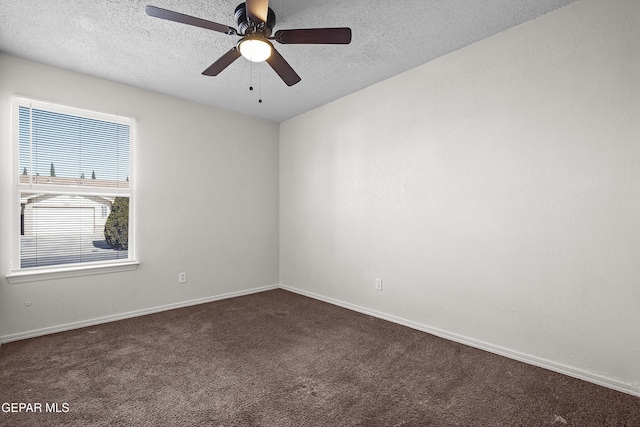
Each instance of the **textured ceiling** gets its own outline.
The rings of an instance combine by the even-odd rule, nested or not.
[[[144,12],[148,4],[235,27],[233,12],[239,0],[0,0],[0,51],[12,55],[262,118],[280,122],[373,84],[570,3],[576,0],[314,0],[271,0],[270,5],[276,15],[276,29],[350,26],[354,36],[351,45],[274,45],[301,77],[303,81],[288,88],[266,63],[253,64],[241,57],[216,77],[206,77],[200,73],[235,44],[239,37],[149,17]]]

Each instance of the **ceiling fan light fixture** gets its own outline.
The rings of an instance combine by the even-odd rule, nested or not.
[[[272,52],[273,47],[270,42],[262,38],[251,37],[251,38],[248,37],[241,40],[238,44],[238,48],[242,56],[253,62],[260,62],[264,61],[270,57]]]
[[[236,7],[234,14],[239,30],[225,25],[173,11],[149,5],[145,9],[147,15],[157,18],[211,30],[229,35],[242,37],[233,47],[201,73],[207,76],[216,76],[224,70],[241,56],[252,62],[259,62],[266,61],[287,86],[292,86],[301,81],[300,77],[274,47],[270,40],[274,40],[281,44],[350,44],[352,36],[351,28],[346,27],[293,29],[276,31],[275,37],[271,37],[276,21],[275,13],[269,6],[269,0],[245,0]]]

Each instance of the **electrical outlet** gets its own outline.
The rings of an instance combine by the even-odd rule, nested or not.
[[[382,279],[380,278],[376,278],[375,283],[375,289],[379,291],[382,291]]]
[[[186,283],[187,281],[187,273],[185,272],[180,272],[179,275],[179,283]]]

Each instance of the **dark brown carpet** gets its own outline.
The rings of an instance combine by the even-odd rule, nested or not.
[[[42,412],[0,412],[0,426],[413,426],[640,426],[640,398],[628,395],[439,338],[424,333],[281,290],[277,290],[5,344],[0,347],[0,402],[42,403]],[[46,404],[58,403],[58,412],[46,412]]]

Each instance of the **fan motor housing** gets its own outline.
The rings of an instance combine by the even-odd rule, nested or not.
[[[269,7],[267,17],[267,23],[255,23],[250,21],[247,15],[246,8],[246,4],[243,2],[235,8],[234,16],[238,27],[239,33],[243,35],[249,35],[257,33],[263,34],[265,37],[269,37],[276,22],[275,12]]]

